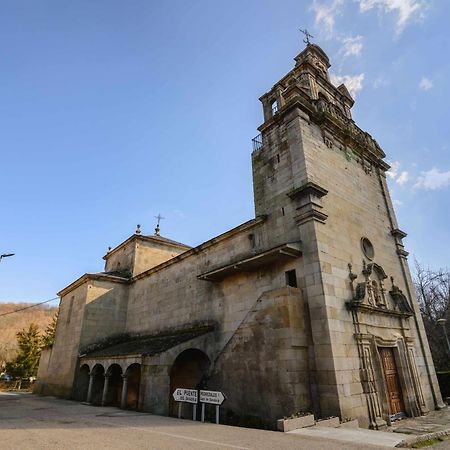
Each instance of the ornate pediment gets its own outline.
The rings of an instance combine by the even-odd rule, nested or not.
[[[379,265],[375,263],[366,264],[363,260],[363,268],[361,272],[362,277],[352,272],[352,265],[349,264],[350,275],[349,275],[353,297],[347,304],[348,308],[352,310],[364,311],[370,313],[376,313],[410,317],[409,316],[413,315],[413,311],[406,297],[398,287],[394,285],[393,279],[391,276],[392,286],[391,290],[387,293],[384,283],[387,276],[383,268]],[[358,282],[358,278],[363,280]]]

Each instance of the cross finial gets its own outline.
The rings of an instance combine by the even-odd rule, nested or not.
[[[163,218],[159,212],[158,216],[155,216],[155,217],[157,220],[157,225],[155,229],[155,234],[156,236],[160,236],[160,221],[165,219],[164,216]]]
[[[308,45],[310,45],[310,38],[313,38],[313,36],[308,32],[306,28],[304,30],[300,29],[298,30],[305,35],[305,39],[302,41]]]

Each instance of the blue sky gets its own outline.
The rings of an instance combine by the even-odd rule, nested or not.
[[[307,28],[330,58],[335,82],[344,80],[357,99],[352,113],[357,123],[376,138],[393,166],[389,179],[401,229],[408,231],[407,249],[423,263],[432,267],[448,266],[450,189],[450,138],[449,115],[450,81],[449,3],[435,0],[271,0],[185,1],[117,0],[38,1],[0,0],[0,98],[1,188],[0,253],[13,252],[17,255],[0,263],[0,301],[41,301],[54,297],[55,293],[83,273],[103,270],[103,253],[131,235],[139,222],[145,234],[152,234],[157,213],[163,214],[162,235],[194,246],[253,217],[251,166],[251,140],[263,118],[258,98],[294,66],[293,58],[304,48],[298,28]]]

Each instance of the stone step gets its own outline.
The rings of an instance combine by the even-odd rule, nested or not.
[[[408,438],[408,435],[399,433],[391,433],[373,430],[358,428],[333,427],[316,425],[309,427],[293,430],[288,432],[289,434],[296,435],[314,437],[336,441],[340,442],[359,443],[369,444],[387,448],[393,448]]]

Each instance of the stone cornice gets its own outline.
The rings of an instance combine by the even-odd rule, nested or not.
[[[292,199],[295,198],[299,198],[308,195],[313,195],[319,198],[325,196],[328,192],[326,189],[313,182],[310,181],[299,187],[294,189],[286,194]]]
[[[326,126],[330,128],[334,136],[338,137],[341,141],[345,143],[349,142],[358,149],[369,154],[377,161],[385,157],[386,155],[375,140],[369,134],[358,127],[353,120],[347,117],[333,104],[323,99],[319,99],[315,104],[316,113],[314,115],[315,122],[322,126]]]
[[[173,247],[179,249],[188,250],[192,248],[192,247],[179,243],[174,242],[174,241],[158,239],[157,237],[135,234],[134,234],[117,246],[111,250],[105,255],[103,257],[104,260],[108,259],[112,255],[129,244],[134,241],[142,241],[154,243],[159,245]]]
[[[391,230],[391,235],[395,237],[395,238],[402,239],[406,237],[407,235],[407,233],[397,228]]]
[[[129,282],[128,278],[121,277],[114,275],[110,275],[106,273],[86,273],[56,294],[60,297],[63,297],[72,291],[86,282],[94,280],[107,281],[115,283],[120,283],[125,284]]]
[[[390,167],[383,159],[386,155],[379,145],[369,134],[358,127],[353,120],[347,117],[333,104],[323,99],[315,100],[311,100],[307,93],[301,89],[287,88],[292,90],[293,94],[282,108],[273,117],[262,124],[258,129],[262,133],[268,131],[274,124],[278,123],[290,112],[296,108],[307,114],[308,119],[330,134],[334,138],[341,142],[345,146],[350,146],[353,151],[363,160],[365,160],[378,167],[383,171],[387,171]]]
[[[204,250],[213,246],[236,235],[253,228],[263,223],[268,217],[264,215],[255,218],[228,231],[185,252],[173,258],[137,275],[132,278],[132,282],[150,275],[193,255],[197,254]]]
[[[385,308],[375,307],[370,305],[364,304],[359,303],[354,301],[351,301],[346,303],[348,309],[352,311],[368,313],[369,314],[378,314],[392,316],[405,318],[410,317],[414,314],[412,312],[400,311]]]

